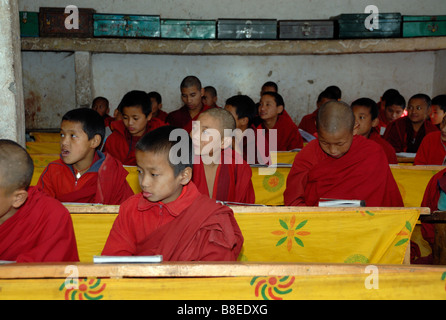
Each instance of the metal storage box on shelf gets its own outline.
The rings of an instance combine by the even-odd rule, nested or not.
[[[216,39],[216,20],[195,20],[173,19],[161,19],[161,38],[186,39]]]
[[[278,22],[279,28],[279,39],[332,39],[334,36],[334,21],[330,20],[282,20]]]
[[[41,7],[39,10],[39,28],[41,37],[93,37],[93,15],[96,11],[94,9],[80,8],[78,10],[78,28],[67,28],[64,21],[72,14],[68,13],[65,13],[65,8]]]
[[[340,39],[351,38],[392,38],[401,36],[401,13],[379,13],[377,21],[370,20],[371,14],[367,13],[362,14],[342,14],[336,18],[338,23],[338,34]]]
[[[94,14],[93,18],[94,22],[94,37],[124,37],[147,38],[155,38],[160,37],[160,16],[156,15],[135,15],[113,14]]]
[[[436,36],[446,36],[446,14],[441,16],[402,16],[402,37],[413,37]]]
[[[236,40],[245,39],[277,39],[277,20],[273,19],[219,19],[217,25],[217,34],[218,39],[238,39]]]
[[[32,12],[21,11],[19,12],[20,26],[20,33],[21,37],[39,37],[39,13],[37,12]]]

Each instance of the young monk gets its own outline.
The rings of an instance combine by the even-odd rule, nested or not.
[[[100,114],[104,121],[105,126],[109,128],[111,121],[112,123],[115,119],[109,115],[110,110],[109,106],[109,102],[107,98],[103,97],[99,96],[101,97],[97,97],[93,100],[91,108]]]
[[[439,131],[432,132],[426,135],[422,141],[415,157],[414,161],[414,165],[446,165],[446,115],[442,121]]]
[[[190,133],[192,129],[192,121],[196,121],[201,112],[212,108],[202,103],[202,98],[204,95],[204,90],[202,87],[201,82],[197,77],[193,76],[186,76],[182,81],[180,85],[181,94],[181,98],[184,105],[179,109],[169,113],[166,119],[167,123],[176,127],[185,129],[186,131]]]
[[[242,157],[231,148],[232,140],[232,133],[235,128],[235,120],[229,112],[220,108],[212,108],[202,113],[194,124],[194,128],[191,133],[194,146],[194,151],[195,155],[192,180],[196,185],[199,191],[213,199],[224,201],[243,203],[255,203],[255,194],[251,179],[252,173],[250,166],[244,161]],[[231,136],[226,135],[224,130],[230,130]]]
[[[163,105],[162,104],[162,99],[161,95],[157,92],[156,91],[152,91],[148,93],[148,96],[150,100],[152,109],[152,118],[157,118],[165,123],[168,113],[162,110]]]
[[[144,134],[166,124],[157,118],[152,118],[151,114],[152,110],[150,100],[145,92],[134,90],[125,94],[120,103],[118,108],[122,116],[122,120],[113,122],[113,132],[107,139],[104,146],[103,151],[109,153],[125,165],[136,166],[135,151],[135,145]]]
[[[355,124],[355,118],[350,106],[343,102],[331,101],[320,107],[317,119],[317,129],[318,139],[310,142],[296,156],[288,177],[284,194],[284,204],[288,206],[317,206],[321,198],[328,198],[354,200],[364,200],[367,206],[403,206],[403,201],[395,181],[390,170],[387,159],[381,147],[376,143],[357,134],[358,128]]]
[[[227,99],[224,109],[231,113],[234,118],[236,123],[236,127],[239,131],[234,138],[233,147],[243,158],[248,164],[269,164],[269,147],[267,139],[264,141],[257,138],[257,131],[253,123],[253,121],[256,115],[256,106],[253,100],[249,97],[245,95],[236,95]]]
[[[206,105],[212,108],[219,107],[217,104],[218,98],[217,94],[217,90],[212,86],[206,86],[204,89],[204,94],[202,98],[203,105]]]
[[[265,129],[265,140],[269,140],[269,130],[276,130],[277,134],[277,150],[269,150],[272,151],[288,151],[299,148],[303,148],[303,139],[299,132],[298,128],[289,115],[284,113],[285,108],[285,104],[281,95],[275,92],[265,92],[262,96],[258,109],[260,118],[263,122],[256,129]]]
[[[112,156],[98,151],[104,136],[105,128],[102,119],[95,111],[87,108],[82,108],[69,111],[62,118],[60,133],[61,137],[60,142],[61,150],[60,159],[52,162],[45,168],[36,185],[43,189],[46,193],[62,202],[93,203],[98,203],[112,205],[118,205],[134,194],[126,179],[128,172],[123,167],[121,163]]]
[[[2,139],[0,143],[0,260],[22,262],[50,262],[79,261],[77,246],[71,217],[68,211],[59,201],[50,197],[36,187],[30,187],[34,168],[32,159],[22,147],[13,141]]]
[[[235,261],[239,255],[243,242],[243,236],[230,208],[217,203],[199,192],[191,180],[193,155],[192,144],[188,135],[183,129],[177,129],[171,126],[164,126],[148,133],[138,142],[136,154],[139,182],[142,192],[132,197],[122,204],[105,245],[102,254],[107,255],[125,256],[134,255],[142,256],[153,255],[163,255],[163,261],[216,261],[220,260]],[[179,130],[185,133],[172,138],[172,133]]]
[[[376,127],[381,136],[383,136],[388,125],[393,121],[405,116],[406,102],[404,98],[397,90],[393,89],[388,89],[383,95],[379,103],[379,107],[380,111],[378,116],[379,120],[377,127]]]
[[[353,112],[358,126],[358,130],[357,134],[360,135],[377,143],[382,147],[387,157],[389,164],[397,164],[398,160],[394,149],[387,141],[382,138],[376,129],[379,121],[378,116],[378,107],[375,101],[371,99],[367,98],[360,98],[351,103],[351,107]]]
[[[426,135],[431,132],[438,131],[438,127],[434,126],[429,118],[431,102],[431,100],[426,94],[416,94],[409,99],[407,109],[408,113],[407,117],[400,118],[390,123],[385,132],[384,137],[394,148],[397,153],[400,152],[416,153],[419,147],[421,142]]]
[[[440,126],[444,117],[446,114],[446,95],[442,94],[444,95],[439,95],[433,98],[431,104],[431,112],[430,117],[433,124],[440,128]]]

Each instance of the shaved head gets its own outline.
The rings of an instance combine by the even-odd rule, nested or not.
[[[321,106],[319,110],[316,123],[318,132],[323,131],[329,134],[337,133],[345,130],[349,132],[353,132],[354,127],[355,123],[355,118],[352,110],[349,105],[341,101],[330,101]]]
[[[0,188],[3,188],[6,192],[8,194],[20,189],[26,190],[29,186],[32,179],[34,168],[33,161],[25,149],[15,142],[7,139],[0,139]]]
[[[221,128],[214,128],[218,130],[219,130],[222,137],[224,133],[224,129],[227,129],[234,130],[236,127],[235,119],[234,118],[230,112],[224,109],[220,108],[212,108],[203,112],[202,114],[206,114],[216,119],[220,122],[221,126]]]

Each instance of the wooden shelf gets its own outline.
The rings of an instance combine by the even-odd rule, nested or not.
[[[446,50],[446,37],[420,37],[416,38],[359,39],[301,40],[188,40],[152,39],[104,38],[21,38],[22,51],[42,51],[65,52],[84,51],[94,53],[122,53],[145,54],[174,55],[257,55],[265,56],[272,55],[325,55],[348,54],[375,53],[412,52]]]

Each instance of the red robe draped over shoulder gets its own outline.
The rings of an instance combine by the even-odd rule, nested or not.
[[[442,131],[436,131],[430,133],[426,135],[421,143],[414,160],[414,165],[442,165],[446,157],[446,143],[441,140]]]
[[[28,191],[28,198],[24,204],[16,213],[0,225],[0,260],[23,262],[74,262],[79,261],[77,246],[71,217],[68,211],[60,202],[44,193],[36,187],[30,187]]]
[[[221,201],[226,201],[252,204],[255,203],[255,193],[251,179],[252,175],[252,171],[250,167],[237,152],[230,148],[222,150],[221,157],[222,160],[217,169],[213,190],[212,198]],[[209,196],[209,192],[203,163],[200,157],[195,157],[193,167],[192,181],[193,181],[199,191],[204,195]]]
[[[316,109],[313,113],[305,115],[301,120],[299,124],[298,128],[303,130],[309,133],[310,134],[315,135],[317,132],[316,121],[319,109]]]
[[[275,125],[271,130],[277,130],[277,146],[276,150],[273,150],[272,145],[269,145],[270,151],[284,151],[289,151],[294,149],[303,148],[303,138],[299,132],[298,128],[289,115],[285,111],[280,115],[279,115]],[[261,123],[257,128],[257,130],[261,129],[265,129],[265,139],[269,142],[269,130]]]
[[[163,255],[163,261],[235,261],[240,253],[243,243],[243,236],[230,208],[217,203],[199,192],[191,181],[183,190],[179,198],[167,204],[160,202],[151,202],[144,198],[141,193],[130,198],[120,206],[120,210],[112,228],[102,253],[104,255]]]
[[[90,169],[78,179],[76,179],[72,166],[64,163],[61,159],[51,162],[42,173],[37,184],[41,188],[48,194],[62,202],[93,203],[98,203],[110,205],[118,205],[134,194],[126,179],[128,171],[124,169],[121,163],[109,154],[105,155],[97,150],[94,162]]]
[[[384,152],[385,152],[389,164],[398,164],[398,161],[395,150],[390,144],[389,142],[382,138],[378,132],[378,131],[372,129],[371,133],[370,131],[369,139],[377,143],[382,147]]]
[[[189,134],[192,130],[192,121],[196,121],[201,113],[209,109],[211,109],[212,108],[204,104],[203,106],[199,113],[193,118],[190,115],[188,107],[186,105],[176,110],[169,113],[165,121],[169,124],[178,128],[180,128],[185,129]]]
[[[136,166],[135,149],[136,144],[142,136],[137,137],[133,137],[124,125],[123,120],[114,121],[112,125],[113,131],[107,138],[104,144],[103,151],[110,154],[121,162],[123,165]],[[157,118],[153,118],[148,121],[147,125],[146,130],[143,135],[159,127],[166,125],[166,123]]]
[[[357,200],[364,200],[367,206],[399,206],[404,206],[401,195],[392,174],[384,152],[378,144],[361,136],[354,136],[352,144],[348,152],[340,158],[336,159],[326,154],[321,148],[318,140],[313,140],[297,154],[287,179],[286,188],[284,195],[284,204],[290,206],[317,206],[320,198],[327,198]]]

